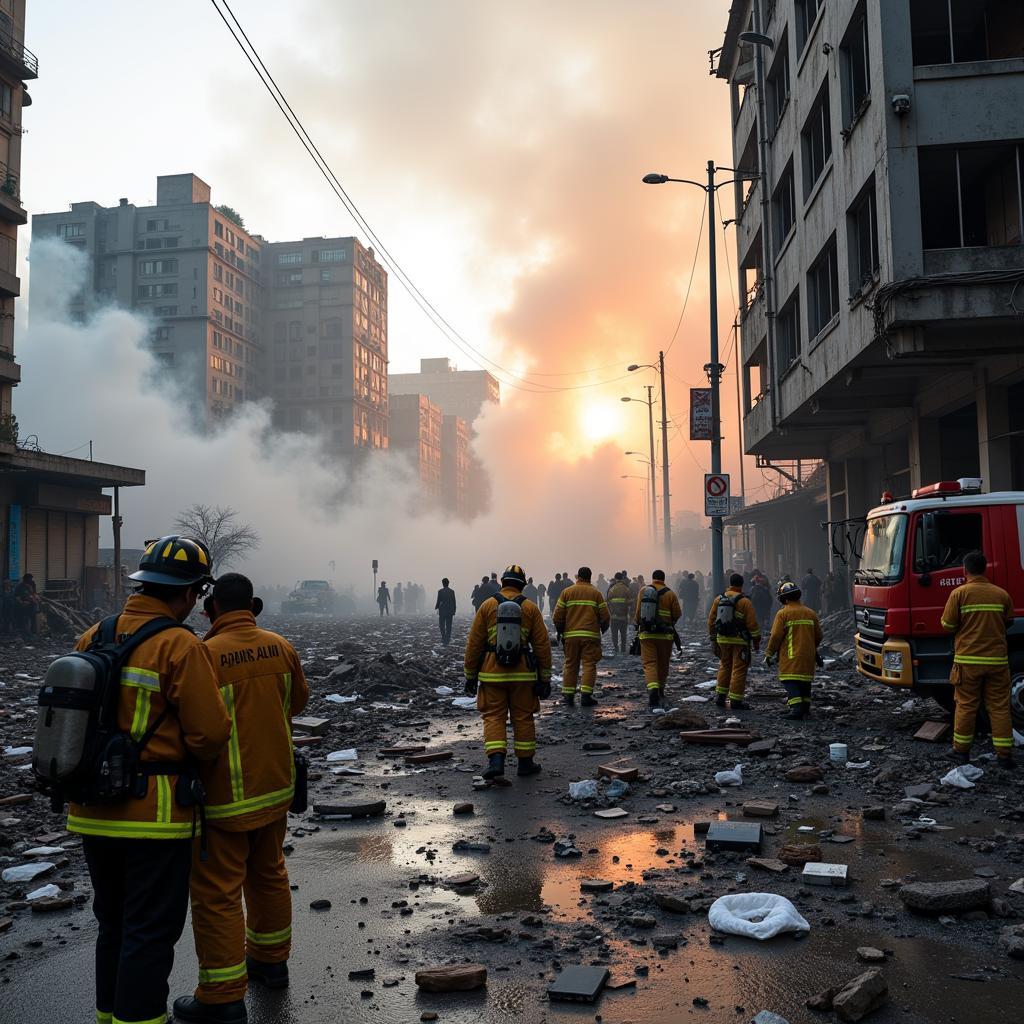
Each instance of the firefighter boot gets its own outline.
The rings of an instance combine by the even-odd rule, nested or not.
[[[726,694],[722,693],[718,693],[715,698],[715,705],[720,708],[726,707],[727,699]]]
[[[247,957],[247,970],[249,979],[258,981],[268,988],[273,989],[282,989],[289,986],[289,974],[287,962],[270,963]]]
[[[521,777],[535,775],[541,771],[541,766],[536,763],[534,757],[519,757],[517,765],[517,776]]]
[[[483,779],[492,779],[504,775],[505,763],[505,753],[492,753],[488,759],[488,767],[482,774]]]
[[[174,1020],[188,1024],[244,1024],[247,1020],[247,1012],[244,1000],[237,1000],[225,1003],[202,1003],[192,995],[176,998],[173,1007]]]
[[[661,705],[661,690],[655,687],[648,690],[650,708],[659,708]]]
[[[567,706],[575,706],[575,692],[571,693],[563,693],[563,703]]]
[[[802,707],[798,705],[790,709],[783,717],[785,720],[796,721],[801,721],[807,717],[807,712],[804,711]]]
[[[953,761],[959,766],[970,764],[971,758],[971,751],[959,751],[953,750]]]
[[[598,706],[598,701],[589,693],[583,693],[581,696],[581,706],[586,707],[594,707]]]
[[[745,711],[751,709],[751,705],[747,702],[743,700],[729,700],[729,706],[731,711]]]
[[[1015,770],[1016,765],[1013,756],[999,756],[996,760],[996,766],[1002,770],[1011,771]]]

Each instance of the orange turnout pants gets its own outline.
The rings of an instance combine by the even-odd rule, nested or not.
[[[716,696],[725,696],[734,701],[742,700],[745,694],[750,657],[750,647],[745,644],[719,644],[720,656],[720,663],[717,676]]]
[[[668,678],[670,660],[672,649],[672,639],[670,635],[664,640],[640,640],[641,657],[646,685],[648,690],[664,688]]]
[[[574,695],[582,662],[582,678],[581,693],[592,694],[595,686],[597,671],[597,665],[602,656],[601,640],[589,638],[567,637],[564,642],[563,695]]]
[[[531,683],[523,681],[513,681],[506,683],[480,683],[478,690],[477,705],[483,719],[485,751],[488,757],[494,753],[507,753],[507,722],[511,719],[515,753],[517,757],[533,757],[536,751],[536,730],[534,716],[540,705]]]
[[[269,964],[287,961],[291,945],[291,898],[283,848],[286,826],[286,813],[278,819],[262,827],[247,831],[230,831],[211,825],[208,830],[206,862],[198,857],[198,839],[191,878],[192,925],[199,964],[199,983],[194,996],[203,1003],[223,1003],[244,999],[247,987],[246,956]]]
[[[1013,739],[1010,709],[1010,672],[1008,666],[995,666],[954,664],[951,676],[954,689],[956,707],[954,721],[954,749],[959,752],[970,752],[973,742],[977,713],[983,701],[990,720],[994,752],[1001,757],[1011,757],[1013,752]]]

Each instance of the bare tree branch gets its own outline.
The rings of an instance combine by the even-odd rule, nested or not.
[[[252,527],[238,521],[238,512],[231,507],[211,506],[197,503],[179,513],[175,520],[174,528],[183,535],[193,537],[203,542],[209,549],[215,571],[222,572],[250,552],[259,548],[261,538]]]

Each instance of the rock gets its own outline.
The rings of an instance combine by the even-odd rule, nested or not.
[[[879,963],[885,961],[886,956],[883,951],[873,947],[858,947],[856,951],[858,957],[862,962],[869,963]]]
[[[904,796],[908,799],[926,799],[931,792],[933,787],[931,783],[924,783],[904,786]]]
[[[678,935],[670,933],[660,933],[652,936],[650,941],[653,947],[657,949],[677,949],[679,944],[679,939]]]
[[[1017,925],[1003,928],[1000,933],[1000,943],[1003,950],[1010,957],[1016,959],[1024,959],[1024,925]]]
[[[463,802],[454,805],[453,810],[453,814],[458,816],[465,815],[474,815],[474,807],[473,803]]]
[[[751,1024],[790,1024],[787,1020],[774,1012],[762,1010],[752,1019]]]
[[[820,1012],[830,1012],[832,1009],[833,999],[840,989],[837,986],[826,989],[807,1000],[805,1004],[808,1009]]]
[[[14,918],[9,916],[0,918],[0,933],[6,932],[13,926]]]
[[[634,914],[627,918],[627,923],[634,928],[649,929],[656,927],[657,921],[653,916],[645,914]]]
[[[599,879],[582,879],[580,885],[581,892],[592,893],[602,893],[610,891],[614,888],[614,883],[610,881]]]
[[[326,899],[315,899],[310,904],[310,909],[318,911],[325,910],[330,910],[332,905],[330,900]]]
[[[74,905],[74,898],[70,896],[52,896],[38,899],[31,903],[31,908],[33,913],[45,913],[68,909]]]
[[[438,1020],[438,1013],[431,1011],[424,1011],[420,1018],[421,1022],[430,1022]]]
[[[472,872],[465,872],[450,877],[446,880],[446,884],[453,888],[465,888],[479,883],[479,875]]]
[[[348,973],[348,980],[373,980],[375,977],[375,968],[370,968],[350,970]]]
[[[777,740],[773,739],[757,740],[746,747],[746,753],[753,756],[761,757],[765,757],[774,751],[777,745]]]
[[[654,728],[658,730],[681,729],[706,730],[709,726],[708,721],[701,715],[688,709],[675,709],[663,715],[657,716],[654,723]]]
[[[563,858],[577,857],[582,856],[582,851],[578,849],[572,841],[568,840],[559,840],[554,843],[554,852],[556,857]]]
[[[876,821],[884,821],[886,817],[886,812],[884,806],[873,806],[864,808],[862,814],[863,820]]]
[[[981,867],[974,869],[973,873],[975,877],[987,879],[991,879],[997,877],[997,873],[993,868],[985,866],[987,867]]]
[[[888,997],[888,986],[880,970],[872,969],[846,983],[835,995],[832,1000],[832,1009],[842,1022],[857,1022],[885,1003]]]
[[[816,844],[785,844],[778,853],[778,859],[789,865],[802,867],[805,863],[822,861],[823,857],[821,847]]]
[[[745,816],[758,817],[764,817],[768,818],[777,816],[779,809],[779,803],[771,801],[756,800],[745,802],[742,806],[742,811]]]
[[[991,895],[989,883],[983,879],[966,879],[948,882],[916,882],[902,886],[899,892],[899,897],[908,908],[925,913],[958,913],[978,909],[985,909],[990,905]]]
[[[609,743],[597,741],[589,741],[584,743],[582,748],[584,751],[597,752],[603,752],[610,751],[612,748]]]
[[[787,781],[799,783],[811,783],[820,782],[823,778],[823,772],[818,768],[814,766],[799,766],[786,772],[785,777]]]
[[[654,895],[654,900],[657,906],[666,911],[671,913],[682,914],[689,913],[691,909],[690,904],[683,899],[674,895],[667,893],[660,893],[656,892]]]
[[[772,858],[749,858],[746,863],[753,868],[774,873],[782,873],[789,870],[789,865],[780,859]]]
[[[415,983],[423,991],[437,993],[474,990],[486,985],[487,975],[487,967],[480,964],[463,964],[431,968],[416,972]]]

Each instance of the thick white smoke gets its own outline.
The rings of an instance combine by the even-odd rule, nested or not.
[[[39,241],[31,249],[31,308],[19,314],[17,350],[24,381],[14,395],[22,435],[37,434],[44,450],[63,454],[92,439],[95,460],[146,469],[148,485],[122,491],[123,543],[128,548],[168,530],[177,512],[195,503],[232,506],[261,535],[262,545],[241,568],[263,585],[287,584],[301,577],[328,577],[341,587],[352,584],[361,596],[370,590],[370,559],[379,558],[384,580],[418,580],[429,587],[446,574],[463,593],[485,572],[518,560],[539,582],[585,562],[606,573],[625,566],[646,573],[652,565],[646,538],[625,525],[637,519],[618,483],[622,466],[616,445],[607,445],[577,462],[559,453],[557,442],[538,449],[536,423],[523,421],[530,412],[513,400],[481,417],[477,447],[493,481],[494,509],[469,526],[436,512],[409,515],[419,502],[409,467],[393,454],[369,459],[357,479],[347,479],[310,438],[272,432],[268,407],[253,404],[214,434],[192,422],[164,370],[145,350],[150,322],[129,312],[110,307],[83,324],[69,320],[67,300],[84,286],[88,269],[84,256],[63,242]],[[551,423],[551,438],[557,438],[558,423]]]

